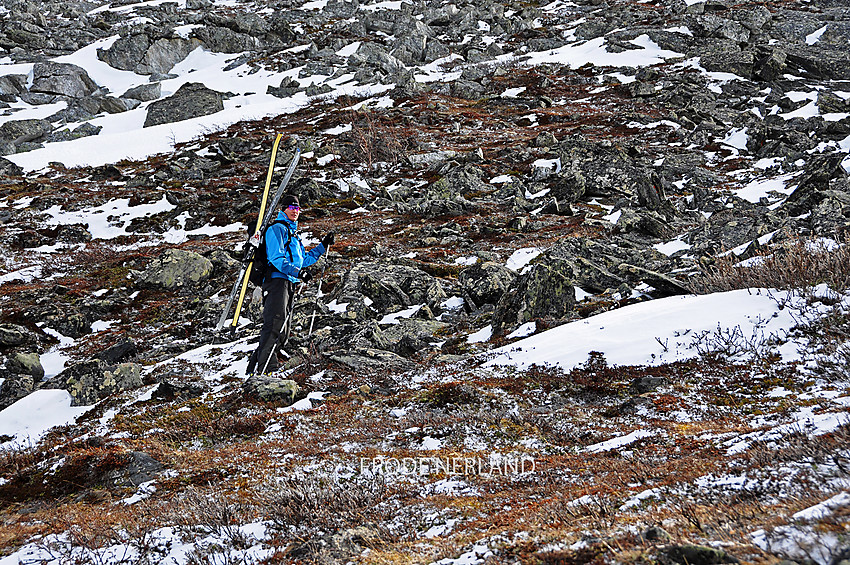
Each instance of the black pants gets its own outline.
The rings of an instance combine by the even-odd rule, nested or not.
[[[263,324],[257,350],[252,354],[248,367],[248,373],[253,373],[255,369],[260,372],[273,370],[278,368],[278,363],[274,352],[278,351],[285,345],[289,338],[292,313],[294,307],[295,289],[295,284],[284,278],[268,278],[263,285]]]

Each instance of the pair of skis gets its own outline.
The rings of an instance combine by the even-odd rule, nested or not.
[[[245,245],[239,274],[226,303],[224,310],[216,326],[216,332],[220,331],[225,327],[233,302],[237,299],[234,313],[229,325],[229,330],[232,338],[235,333],[247,290],[255,253],[261,243],[261,236],[273,218],[277,206],[294,172],[300,157],[300,148],[296,148],[294,156],[280,184],[269,205],[267,205],[279,144],[282,138],[282,134],[277,134],[272,149],[270,161],[260,205],[256,230]]]

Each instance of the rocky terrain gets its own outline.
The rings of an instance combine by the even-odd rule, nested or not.
[[[77,417],[29,445],[8,439],[0,453],[1,551],[13,563],[565,563],[646,562],[703,564],[789,560],[835,565],[848,559],[847,325],[845,229],[850,223],[850,4],[837,0],[737,3],[723,1],[433,2],[46,2],[6,0],[0,12],[0,239],[4,250],[0,281],[0,408],[64,393]],[[789,339],[806,353],[784,361],[780,343],[720,330],[695,339],[696,357],[628,365],[611,364],[592,342],[582,365],[487,366],[497,347],[566,324],[673,297],[761,286],[796,292],[806,300],[783,302],[775,313],[798,311]],[[266,176],[272,140],[284,133],[275,186],[297,145],[304,155],[290,186],[303,203],[302,232],[308,243],[335,229],[338,240],[298,298],[286,372],[246,379],[243,367],[259,330],[259,305],[248,304],[235,336],[215,331]],[[464,470],[375,471],[375,460],[421,462],[423,456],[463,460]],[[496,453],[520,469],[464,467]],[[629,437],[620,445],[598,447],[612,437]],[[837,296],[810,290],[825,282]]]

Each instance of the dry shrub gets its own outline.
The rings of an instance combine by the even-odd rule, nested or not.
[[[555,391],[577,395],[604,396],[617,396],[627,388],[627,384],[623,379],[630,375],[621,367],[610,367],[602,352],[590,351],[586,363],[567,372],[557,365],[543,365],[533,364],[522,370],[508,369],[505,379],[500,379],[498,383],[501,388],[513,394],[524,394],[534,391],[550,392]]]
[[[160,407],[152,407],[141,414],[135,414],[131,417],[122,414],[117,416],[115,420],[116,429],[142,436],[149,435],[152,429],[162,439],[178,444],[189,442],[203,441],[211,443],[230,442],[236,437],[252,437],[264,432],[273,416],[271,412],[249,413],[230,412],[221,407],[209,405],[196,400],[181,404],[170,404]]]
[[[100,486],[106,482],[110,472],[125,468],[130,460],[128,453],[116,447],[106,448],[87,448],[68,453],[51,468],[40,465],[32,465],[22,468],[8,481],[0,486],[0,504],[27,501],[44,497],[57,498],[78,494],[88,489]]]
[[[357,157],[371,170],[380,162],[387,162],[394,165],[404,156],[405,144],[391,125],[384,124],[381,118],[375,116],[373,112],[367,110],[356,113],[352,117],[352,130],[351,134],[353,138]]]
[[[782,246],[774,246],[760,251],[748,261],[742,262],[738,256],[730,254],[717,258],[711,266],[704,268],[702,276],[692,283],[692,291],[702,294],[748,288],[770,288],[792,291],[806,291],[812,287],[825,283],[833,290],[840,292],[850,289],[850,248],[846,245],[831,247],[818,240],[800,238],[787,241]]]
[[[237,498],[217,490],[211,489],[200,490],[194,487],[188,487],[172,509],[175,522],[189,532],[199,530],[204,533],[211,533],[225,539],[235,548],[246,548],[250,545],[240,526],[253,520],[255,516],[250,501],[243,496]]]
[[[26,469],[28,469],[39,462],[45,457],[43,452],[32,445],[25,445],[0,448],[0,476],[8,479],[13,476],[18,477],[22,475]]]
[[[264,484],[255,490],[254,496],[271,519],[283,532],[294,526],[309,531],[335,531],[371,522],[379,524],[391,516],[391,512],[382,510],[381,504],[396,494],[396,490],[388,486],[380,477],[366,482],[349,481],[337,482],[330,478],[309,476],[305,477],[294,477]]]
[[[784,435],[780,440],[768,441],[756,441],[754,446],[748,452],[751,459],[759,465],[767,465],[779,462],[788,462],[807,461],[819,470],[823,470],[824,465],[834,465],[837,470],[845,476],[850,476],[850,420],[828,434],[814,435],[802,427]]]
[[[424,402],[437,407],[446,407],[453,404],[457,405],[474,403],[477,399],[477,395],[472,387],[464,383],[457,381],[441,383],[428,387],[422,394],[421,398]]]
[[[85,504],[69,504],[42,516],[44,526],[51,534],[38,538],[35,543],[43,558],[49,555],[53,562],[81,565],[103,565],[117,563],[153,563],[159,560],[146,558],[156,555],[150,535],[152,528],[150,520],[156,516],[147,511],[140,511],[140,506],[132,509],[121,506],[109,507],[93,506]]]
[[[572,370],[568,376],[570,381],[582,392],[601,395],[618,395],[626,388],[626,384],[623,380],[624,376],[622,369],[609,366],[602,352],[591,351],[585,364]]]
[[[546,551],[535,554],[536,559],[535,562],[544,565],[602,565],[611,561],[611,550],[610,546],[600,543],[596,543],[576,550],[562,550]]]

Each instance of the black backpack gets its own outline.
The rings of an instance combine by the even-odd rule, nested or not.
[[[256,286],[262,286],[264,280],[267,274],[268,274],[276,269],[268,263],[265,241],[265,236],[268,229],[275,224],[285,223],[285,220],[275,220],[265,227],[261,234],[260,243],[254,253],[252,260],[253,264],[249,278],[250,282]],[[287,237],[286,246],[290,255],[290,261],[292,261],[292,254],[289,245],[292,235],[289,229],[286,229]],[[257,222],[253,222],[248,226],[248,230],[249,237],[253,236]]]

